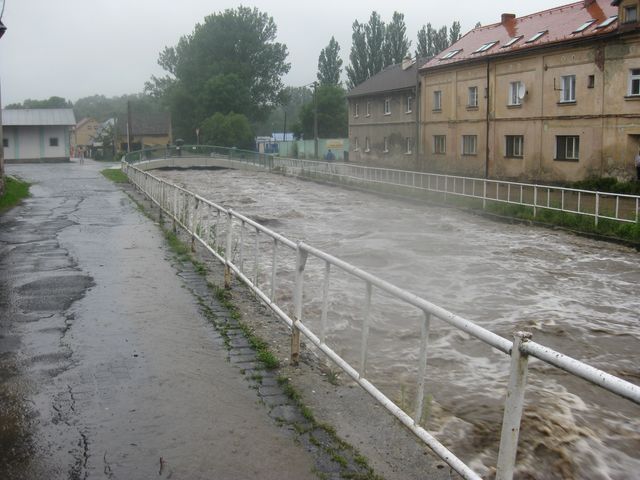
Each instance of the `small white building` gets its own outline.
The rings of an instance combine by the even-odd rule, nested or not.
[[[2,133],[3,141],[5,163],[59,162],[70,160],[70,132],[76,124],[74,113],[72,109],[62,108],[53,108],[49,109],[2,109],[3,128]]]

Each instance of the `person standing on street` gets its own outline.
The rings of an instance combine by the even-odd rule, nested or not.
[[[635,164],[637,176],[635,180],[640,181],[640,148],[635,158]]]

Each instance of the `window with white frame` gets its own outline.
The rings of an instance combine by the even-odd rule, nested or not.
[[[354,137],[354,151],[359,151],[359,146],[358,137]]]
[[[359,105],[358,103],[354,103],[354,117],[359,117]]]
[[[413,96],[407,96],[406,99],[406,113],[412,113]]]
[[[473,87],[468,87],[468,102],[467,107],[472,107],[470,108],[478,107],[478,87],[476,86],[471,86]]]
[[[53,137],[49,138],[49,146],[52,147],[58,147],[59,145],[59,139],[56,137]]]
[[[565,76],[561,76],[560,80],[561,86],[561,96],[560,103],[575,102],[576,100],[575,88],[576,82],[576,75],[567,75]]]
[[[640,68],[630,69],[629,86],[628,96],[640,96]]]
[[[411,154],[412,153],[413,141],[411,137],[406,137],[406,149],[405,153],[407,154]]]
[[[433,92],[433,110],[436,111],[440,111],[442,108],[442,92],[439,90]]]
[[[384,100],[384,115],[389,115],[391,114],[390,103],[390,99],[388,98]]]
[[[368,118],[371,114],[370,110],[371,102],[366,102],[366,115]]]
[[[509,86],[509,90],[508,105],[511,106],[520,106],[522,103],[520,96],[520,91],[524,88],[522,81],[517,81],[513,82],[510,82]]]
[[[9,146],[9,139],[5,138],[3,138],[3,146],[4,148],[8,148]]]
[[[384,137],[383,140],[383,151],[384,153],[388,153],[389,152],[388,143],[388,137]]]
[[[369,137],[365,137],[365,152],[369,152],[370,150],[370,144]]]
[[[433,138],[433,153],[436,154],[445,154],[446,152],[446,136],[444,135],[434,135]]]
[[[477,154],[477,135],[462,135],[462,155],[473,155]]]
[[[523,149],[524,137],[521,135],[508,135],[505,137],[506,141],[506,145],[505,156],[512,158],[523,158]]]
[[[556,151],[555,160],[566,161],[577,161],[579,158],[579,144],[580,136],[556,136]]]

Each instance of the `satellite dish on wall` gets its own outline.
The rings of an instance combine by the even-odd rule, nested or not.
[[[527,93],[526,89],[524,84],[521,83],[519,86],[517,93],[518,98],[519,100],[523,100],[525,97]]]

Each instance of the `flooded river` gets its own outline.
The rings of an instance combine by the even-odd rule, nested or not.
[[[263,173],[224,170],[216,171],[157,171],[153,173],[250,217],[293,240],[302,240],[510,339],[515,330],[531,331],[534,340],[637,384],[640,380],[640,257],[637,251],[548,229],[499,223],[453,209],[416,204],[355,191]],[[640,408],[532,358],[519,446],[517,478],[618,479],[640,478]],[[507,356],[440,322],[433,322],[430,336],[425,427],[481,474],[489,475],[496,460],[509,361]],[[369,374],[385,393],[412,414],[420,325],[420,312],[409,311],[381,295],[373,295],[377,314],[373,320]],[[358,312],[364,298],[364,287],[338,275],[332,281],[328,342],[351,363],[358,366],[361,317]],[[305,311],[305,322],[318,321],[321,299],[321,268],[310,268],[304,295],[312,301]],[[279,303],[290,302],[289,284],[282,283]]]

